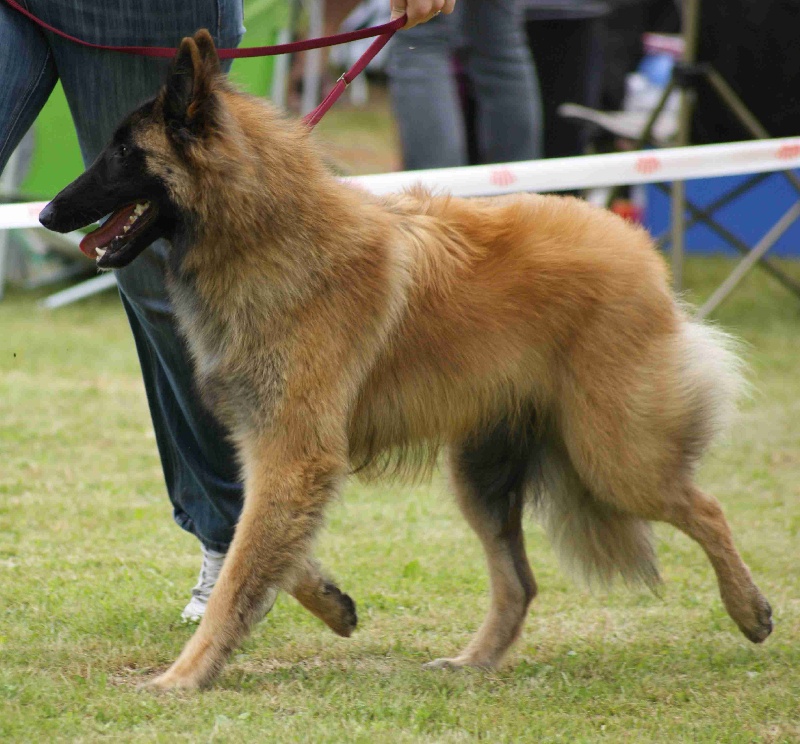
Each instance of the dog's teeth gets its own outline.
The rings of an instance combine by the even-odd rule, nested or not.
[[[138,203],[135,208],[134,213],[134,215],[138,216],[142,214],[145,210],[147,207],[148,203],[144,202],[146,203]]]
[[[123,232],[126,233],[129,231],[131,225],[127,224],[123,227]]]
[[[96,250],[96,255],[100,258],[101,258],[105,255],[106,251],[107,250],[99,247],[96,247],[95,252]]]

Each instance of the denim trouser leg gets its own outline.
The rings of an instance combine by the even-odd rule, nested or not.
[[[476,99],[478,149],[481,162],[498,162],[534,159],[541,156],[542,118],[538,81],[522,23],[522,10],[519,0],[459,0],[454,12],[397,34],[391,45],[388,69],[391,97],[397,117],[405,168],[412,169],[459,166],[467,163],[464,121],[451,67],[453,51],[464,44],[467,54],[467,72]]]
[[[33,122],[36,116],[45,103],[57,81],[57,74],[51,50],[43,34],[18,12],[0,2],[0,173],[5,166],[12,153]]]
[[[176,521],[212,549],[224,551],[230,542],[241,508],[242,494],[235,454],[223,432],[195,395],[190,360],[176,327],[164,285],[164,269],[167,246],[162,241],[150,247],[136,262],[116,275],[136,343],[166,482]],[[8,139],[6,158],[46,100],[57,77],[61,79],[76,127],[84,161],[91,162],[109,138],[120,119],[139,102],[153,95],[163,80],[169,62],[82,48],[49,34],[44,34],[0,3],[0,143]],[[236,46],[242,33],[241,0],[77,0],[67,3],[50,0],[27,0],[28,8],[46,22],[90,42],[169,46],[203,26],[210,29],[221,46]],[[20,91],[32,90],[14,114],[12,104],[21,97],[7,101],[7,79]],[[31,57],[26,75],[16,74],[20,56]]]

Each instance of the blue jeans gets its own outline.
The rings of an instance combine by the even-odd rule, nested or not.
[[[519,0],[458,0],[453,14],[439,16],[430,21],[398,34],[390,44],[388,69],[391,97],[398,124],[405,169],[416,169],[468,165],[466,127],[452,62],[455,51],[462,48],[465,53],[466,71],[476,103],[476,140],[480,162],[489,163],[536,159],[542,155],[542,114],[538,80],[523,26],[522,7]]]
[[[243,494],[235,453],[224,432],[196,396],[190,360],[176,327],[164,283],[166,245],[160,240],[117,276],[121,296],[135,339],[166,483],[176,522],[214,550],[226,551],[241,510]],[[42,30],[0,1],[0,171],[46,101],[57,81],[61,80],[76,127],[84,162],[88,165],[106,144],[120,119],[138,103],[155,94],[165,77],[168,62],[84,48]],[[117,45],[177,46],[182,37],[208,27],[219,46],[237,46],[244,32],[241,0],[20,0],[33,14],[59,29],[90,42]]]

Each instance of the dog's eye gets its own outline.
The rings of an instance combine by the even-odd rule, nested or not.
[[[127,145],[123,144],[121,144],[118,148],[118,154],[122,157],[126,157],[130,154],[131,150],[130,149]]]

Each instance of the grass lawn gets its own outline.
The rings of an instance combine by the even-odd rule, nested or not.
[[[697,546],[669,527],[656,530],[665,584],[662,597],[621,589],[595,597],[563,575],[537,525],[527,524],[529,554],[541,590],[519,643],[499,672],[424,672],[422,662],[459,651],[483,617],[487,604],[487,580],[480,549],[439,479],[421,486],[351,484],[332,510],[317,553],[359,605],[360,628],[351,640],[339,639],[284,595],[209,692],[157,696],[137,689],[139,684],[168,665],[192,632],[177,620],[200,568],[197,543],[172,523],[132,342],[119,301],[111,293],[50,314],[36,308],[36,294],[11,293],[0,305],[0,741],[438,741],[800,742],[800,386],[798,382],[800,301],[755,272],[716,315],[721,325],[743,337],[754,389],[729,439],[716,448],[702,470],[701,485],[722,498],[744,557],[775,610],[776,632],[763,646],[752,646],[741,636],[721,606],[711,568]],[[367,114],[342,129],[322,122],[336,159],[368,161],[361,171],[394,168],[397,160]],[[703,300],[732,265],[722,259],[691,259],[686,270],[689,299]],[[800,279],[800,265],[786,267]]]
[[[744,337],[755,390],[729,440],[716,449],[703,468],[701,483],[723,499],[743,553],[776,612],[776,631],[764,646],[751,646],[737,631],[721,607],[710,567],[698,547],[670,527],[657,529],[665,584],[662,598],[622,589],[595,597],[563,576],[537,525],[528,524],[529,553],[541,589],[520,642],[500,672],[432,673],[419,668],[428,659],[457,651],[480,622],[487,603],[487,582],[480,550],[439,480],[419,487],[350,485],[331,514],[317,552],[359,604],[361,628],[350,640],[339,639],[283,595],[210,692],[159,696],[137,690],[137,684],[172,661],[191,632],[177,621],[199,565],[195,541],[172,523],[132,344],[120,304],[111,294],[51,314],[36,308],[34,296],[11,293],[0,309],[0,740],[367,741],[559,740],[574,741],[800,741],[800,407],[797,377],[800,303],[761,275],[753,275],[719,314],[722,324]],[[702,297],[730,266],[722,260],[690,260],[687,284]]]

